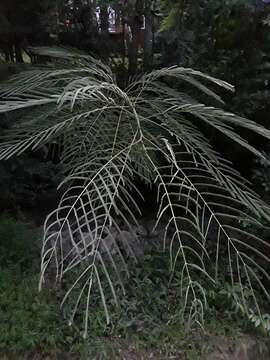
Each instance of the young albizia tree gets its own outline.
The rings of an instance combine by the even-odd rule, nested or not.
[[[218,108],[204,105],[198,99],[178,90],[181,84],[218,101],[223,102],[205,83],[232,91],[233,87],[227,83],[190,69],[174,67],[157,70],[138,78],[124,90],[118,87],[114,75],[109,68],[99,61],[91,57],[62,49],[41,49],[35,50],[54,59],[53,64],[20,73],[1,86],[0,95],[0,112],[19,111],[21,116],[6,134],[0,148],[0,159],[7,159],[31,149],[37,149],[45,144],[58,143],[61,148],[60,156],[66,172],[65,178],[59,187],[64,189],[59,205],[47,218],[44,225],[40,286],[44,283],[47,270],[55,270],[57,282],[67,278],[71,283],[62,303],[74,292],[78,295],[71,316],[72,321],[79,306],[85,305],[85,335],[88,329],[89,309],[93,287],[98,288],[108,324],[110,320],[108,301],[118,303],[119,285],[123,284],[123,269],[128,276],[127,260],[132,254],[132,243],[122,247],[115,240],[115,233],[120,232],[123,224],[132,232],[140,211],[137,201],[139,191],[134,184],[137,177],[149,185],[156,184],[158,211],[155,222],[167,221],[164,237],[164,249],[170,252],[172,274],[177,264],[181,264],[180,298],[183,302],[183,315],[187,322],[203,323],[204,311],[207,306],[204,286],[208,283],[214,286],[224,268],[222,264],[226,263],[232,285],[240,284],[243,310],[246,314],[255,313],[261,316],[260,300],[256,295],[258,291],[269,300],[269,288],[265,285],[269,278],[269,243],[243,229],[243,222],[260,226],[260,222],[270,219],[269,207],[250,189],[247,183],[236,170],[213,149],[201,129],[212,127],[258,156],[264,157],[235,131],[240,126],[270,139],[270,131],[253,122]],[[244,293],[247,288],[251,295],[248,304]],[[105,285],[111,292],[110,299],[104,289]],[[67,241],[70,250],[66,251]],[[110,243],[114,242],[113,251]]]

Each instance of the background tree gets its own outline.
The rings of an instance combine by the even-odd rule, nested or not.
[[[0,6],[0,11],[2,19],[2,29],[0,35],[0,44],[8,44],[10,56],[7,56],[7,51],[4,50],[6,59],[10,61],[23,62],[23,58],[22,49],[26,47],[29,44],[37,44],[39,43],[48,44],[50,28],[49,18],[43,15],[50,13],[51,9],[55,9],[56,0],[43,0],[39,2],[32,0],[28,0],[21,2],[14,0],[2,0]]]
[[[184,1],[173,2],[167,1],[162,2],[165,16],[162,26],[160,35],[161,65],[167,65],[180,64],[202,70],[235,84],[236,91],[234,95],[226,96],[227,108],[253,119],[267,126],[267,119],[270,108],[269,95],[269,79],[270,29],[267,21],[269,9],[263,2],[254,0],[246,1],[239,0],[235,1],[216,1],[199,1],[195,3]],[[216,138],[223,151],[236,163],[246,176],[251,176],[250,171],[253,159],[236,148],[231,152],[233,144],[225,142],[213,133],[212,138]],[[265,144],[262,140],[245,133],[249,140],[262,148]]]

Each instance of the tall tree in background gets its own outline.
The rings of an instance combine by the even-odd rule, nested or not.
[[[153,47],[154,43],[154,39],[153,35],[154,31],[154,26],[153,9],[155,5],[155,1],[151,0],[145,0],[144,13],[145,22],[144,37],[144,57],[143,61],[144,65],[144,70],[147,71],[152,69],[153,63],[153,53],[154,49]]]
[[[248,49],[252,49],[255,42],[259,40],[260,32],[260,19],[265,10],[265,6],[261,0],[229,0],[225,2],[221,0],[201,0],[194,2],[183,0],[174,1],[170,0],[161,0],[161,4],[164,16],[163,23],[161,29],[163,33],[163,38],[166,45],[171,44],[175,50],[173,55],[172,53],[163,54],[165,58],[165,63],[170,57],[171,62],[180,62],[185,65],[193,65],[196,61],[204,59],[216,58],[219,50],[230,50],[235,47],[240,53],[243,49],[247,61],[249,58]]]
[[[153,34],[154,30],[154,20],[153,9],[154,11],[156,0],[136,0],[134,1],[127,1],[124,8],[127,15],[127,24],[129,25],[131,32],[130,40],[128,43],[128,51],[129,69],[129,73],[132,74],[136,73],[138,68],[138,56],[139,46],[143,47],[143,69],[146,71],[152,69],[153,51],[153,42],[154,38]],[[142,32],[142,30],[144,24],[144,28]]]
[[[6,63],[7,62],[12,62],[13,60],[13,52],[12,43],[9,41],[10,35],[12,32],[11,24],[10,23],[4,15],[2,11],[0,9],[0,47],[4,54]]]
[[[13,0],[1,0],[0,9],[1,18],[0,37],[0,48],[4,51],[6,60],[9,61],[23,62],[22,49],[26,43],[32,43],[45,42],[44,36],[48,31],[49,25],[48,21],[49,17],[44,16],[44,14],[50,14],[51,9],[56,6],[56,0],[44,0],[40,1],[32,0],[19,1]]]
[[[226,101],[229,109],[244,116],[257,121],[267,126],[270,108],[270,78],[269,71],[270,49],[270,33],[268,17],[269,5],[265,5],[261,0],[229,0],[225,2],[220,0],[201,0],[195,3],[188,1],[180,1],[162,0],[164,17],[161,34],[162,66],[179,64],[205,71],[213,76],[217,76],[235,85],[236,89],[235,95],[227,96]],[[239,149],[233,148],[233,144],[224,141],[214,134],[210,135],[216,139],[220,148],[241,170],[246,176],[250,176],[250,171],[253,159]],[[262,149],[266,144],[259,139],[247,133],[248,140]]]
[[[114,56],[121,54],[123,64],[127,54],[128,60],[128,73],[132,75],[138,71],[138,66],[139,48],[143,49],[143,66],[144,70],[151,70],[152,66],[153,50],[153,39],[154,23],[153,10],[155,6],[155,0],[97,0],[92,2],[81,0],[63,0],[61,5],[59,5],[62,23],[66,24],[66,30],[62,32],[67,44],[99,54],[104,60],[110,55]],[[112,24],[112,11],[114,19],[114,26],[117,30],[111,37],[109,29]]]

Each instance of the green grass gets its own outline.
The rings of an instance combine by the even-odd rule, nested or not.
[[[24,273],[22,279],[22,274],[18,271],[18,267],[6,269],[1,269],[0,282],[0,305],[1,309],[0,318],[1,325],[0,334],[0,349],[5,350],[10,350],[16,352],[21,352],[33,350],[35,348],[42,348],[46,351],[53,350],[57,348],[56,344],[59,339],[58,333],[60,325],[56,309],[49,300],[49,296],[43,292],[42,294],[37,294],[37,276]]]
[[[46,353],[55,354],[62,351],[68,347],[66,345],[80,340],[74,328],[69,328],[64,321],[54,294],[48,290],[38,293],[39,264],[40,246],[40,230],[30,225],[17,221],[3,215],[0,219],[0,325],[0,354],[6,354],[12,359],[16,359],[19,353],[21,355],[31,352]]]
[[[179,301],[177,271],[174,279],[171,283],[167,269],[169,259],[161,252],[145,256],[141,262],[132,269],[131,277],[126,284],[127,292],[126,296],[121,298],[121,311],[113,308],[112,325],[104,327],[104,315],[102,305],[98,301],[98,294],[93,293],[92,304],[90,311],[90,336],[85,341],[76,326],[68,327],[67,322],[72,303],[68,303],[62,313],[59,308],[58,292],[54,290],[53,281],[50,288],[38,293],[38,283],[40,240],[40,229],[2,216],[0,222],[0,358],[23,359],[32,354],[46,355],[51,360],[57,356],[69,359],[112,359],[135,358],[148,359],[150,355],[157,359],[165,359],[171,356],[181,359],[200,359],[209,349],[209,336],[225,336],[234,341],[244,333],[253,331],[250,323],[237,312],[229,296],[220,289],[210,290],[208,296],[210,304],[204,331],[198,329],[188,334],[181,320],[181,305]],[[82,308],[78,315],[77,322],[84,313]]]

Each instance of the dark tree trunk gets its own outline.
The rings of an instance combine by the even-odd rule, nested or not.
[[[22,50],[22,42],[20,38],[15,35],[14,43],[15,55],[16,62],[21,63],[25,62],[23,61]]]
[[[138,16],[135,16],[132,20],[130,24],[131,32],[131,39],[129,40],[128,51],[128,56],[129,64],[128,71],[129,75],[132,75],[136,74],[138,67],[138,57],[139,43],[140,29],[141,25],[140,20]]]
[[[109,33],[109,20],[108,7],[106,4],[100,7],[100,21],[101,33],[103,37],[107,37]]]
[[[16,45],[15,46],[15,54],[16,62],[19,63],[24,63],[22,54],[22,50],[20,46]]]
[[[108,6],[106,3],[100,7],[100,20],[101,40],[101,53],[103,58],[108,58],[111,49],[111,45],[109,39],[109,19]]]
[[[152,15],[150,11],[146,13],[145,18],[145,22],[144,41],[144,71],[148,71],[152,70],[153,63],[153,32]]]

